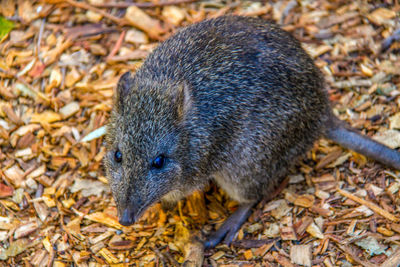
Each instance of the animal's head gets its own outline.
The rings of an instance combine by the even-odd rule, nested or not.
[[[106,136],[106,143],[107,151],[104,162],[111,190],[117,205],[120,224],[127,225],[133,224],[150,205],[156,202],[168,193],[179,187],[182,182],[182,152],[180,148],[184,145],[186,136],[181,129],[191,105],[188,87],[184,84],[157,84],[149,82],[139,82],[129,73],[125,73],[119,81],[114,98],[114,104]]]

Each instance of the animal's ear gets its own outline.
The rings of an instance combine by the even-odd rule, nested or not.
[[[192,98],[189,85],[186,81],[184,81],[174,88],[173,92],[171,92],[173,99],[174,105],[176,108],[176,113],[179,121],[181,121],[186,117],[192,106]]]
[[[133,85],[133,74],[130,72],[125,72],[120,78],[117,85],[115,95],[115,103],[118,107],[121,104],[128,94],[132,89]]]

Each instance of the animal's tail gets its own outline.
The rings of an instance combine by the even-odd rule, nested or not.
[[[400,170],[400,153],[396,150],[390,148],[366,136],[359,133],[354,129],[346,125],[338,119],[335,116],[328,125],[326,133],[326,137],[336,142],[342,146],[348,148],[386,165],[394,168]]]

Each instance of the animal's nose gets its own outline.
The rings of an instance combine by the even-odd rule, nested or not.
[[[131,225],[135,222],[134,215],[134,211],[132,209],[128,208],[126,208],[123,212],[119,219],[119,223],[125,226],[127,226]]]

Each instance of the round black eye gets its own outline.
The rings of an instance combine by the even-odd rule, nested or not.
[[[122,154],[120,150],[117,150],[114,155],[115,161],[119,163],[122,161]]]
[[[158,156],[154,159],[152,163],[152,167],[159,169],[161,169],[164,165],[166,160],[164,155],[160,155]]]

